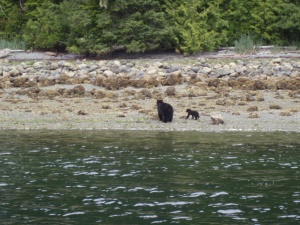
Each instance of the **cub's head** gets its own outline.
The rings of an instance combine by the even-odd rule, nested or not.
[[[186,109],[186,113],[187,111],[188,113],[192,110],[190,109]]]

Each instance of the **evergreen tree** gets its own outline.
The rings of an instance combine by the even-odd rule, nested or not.
[[[227,35],[228,39],[227,45],[233,45],[234,41],[238,39],[241,35],[248,34],[252,34],[251,27],[250,29],[251,23],[251,22],[249,18],[251,18],[251,10],[253,9],[254,3],[252,0],[224,0],[220,6],[223,10],[223,16],[228,23]],[[227,43],[223,43],[224,46]]]
[[[21,34],[22,26],[26,21],[26,15],[23,10],[21,2],[17,0],[0,0],[0,34],[1,38],[8,39],[19,39],[21,38]]]
[[[298,1],[282,1],[282,2],[279,6],[279,13],[280,11],[279,18],[277,24],[277,29],[280,30],[280,39],[282,43],[287,45],[291,44],[294,45],[298,45],[300,48],[300,2]]]
[[[279,20],[280,6],[279,8],[281,0],[253,0],[254,4],[252,10],[251,9],[250,25],[249,30],[251,30],[255,35],[263,40],[268,43],[280,43],[278,27],[276,24],[277,24]]]
[[[293,44],[300,41],[300,2],[295,0],[163,0],[0,0],[0,34],[2,39],[16,39],[23,38],[30,47],[48,49],[66,49],[71,52],[91,54],[103,54],[119,50],[130,52],[139,52],[172,49],[187,54],[193,54],[198,52],[215,50],[220,46],[232,45],[242,35],[248,34],[269,44]]]
[[[63,18],[61,17],[61,13],[58,6],[50,1],[44,1],[42,4],[38,5],[33,4],[36,8],[28,13],[30,17],[23,32],[23,36],[25,41],[33,48],[42,48],[44,49],[59,48],[63,45],[62,41],[64,38],[63,22]],[[25,5],[28,6],[29,3]]]
[[[168,1],[166,10],[171,16],[175,21],[179,42],[178,47],[180,51],[186,54],[191,54],[196,53],[202,51],[209,51],[214,49],[218,47],[222,42],[222,41],[226,41],[226,29],[227,23],[222,17],[221,13],[220,4],[222,0],[211,1],[207,0],[185,0],[181,1]]]
[[[105,5],[105,7],[99,7],[96,1],[88,1],[84,9],[85,11],[89,10],[88,14],[92,16],[91,19],[92,23],[88,30],[84,29],[85,31],[82,37],[77,38],[77,43],[75,43],[68,49],[72,50],[76,50],[79,52],[86,52],[94,54],[103,54],[119,50],[124,50],[128,52],[141,52],[162,49],[168,49],[172,48],[175,42],[173,29],[168,17],[166,15],[162,10],[162,7],[157,0],[142,0],[138,1],[132,0],[110,0]],[[100,6],[104,6],[102,2]]]

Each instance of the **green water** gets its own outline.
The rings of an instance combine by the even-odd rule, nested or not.
[[[124,132],[120,131],[94,132],[66,132],[0,131],[0,224],[153,224],[296,224],[300,224],[300,133],[203,133],[181,132]]]

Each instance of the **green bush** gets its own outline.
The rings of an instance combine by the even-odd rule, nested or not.
[[[237,53],[244,54],[248,54],[253,52],[257,46],[259,46],[262,44],[261,41],[256,40],[252,35],[248,34],[242,34],[239,39],[234,42],[235,50]]]

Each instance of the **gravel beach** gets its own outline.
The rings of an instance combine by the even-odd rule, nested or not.
[[[33,71],[29,69],[21,72],[17,75],[9,72],[8,65],[17,67],[22,63],[29,64],[27,59],[20,60],[19,57],[17,61],[4,59],[0,61],[2,85],[0,89],[0,130],[133,130],[178,131],[218,132],[227,131],[261,131],[272,132],[277,131],[300,132],[300,97],[299,86],[291,88],[279,88],[278,83],[276,88],[268,83],[273,75],[257,74],[253,75],[245,74],[241,77],[252,76],[250,80],[265,80],[267,85],[263,88],[250,88],[246,85],[233,86],[229,82],[233,79],[238,80],[241,76],[219,70],[218,74],[210,72],[203,74],[207,68],[217,64],[226,69],[225,65],[233,65],[236,61],[224,62],[199,59],[187,60],[183,62],[163,60],[157,64],[157,59],[134,61],[135,70],[131,69],[128,73],[135,72],[134,78],[141,76],[146,79],[155,76],[159,82],[152,85],[144,86],[127,85],[121,86],[118,82],[118,87],[108,86],[107,81],[110,76],[126,74],[126,70],[132,62],[126,59],[126,65],[121,61],[101,60],[102,69],[87,72],[89,78],[74,82],[75,76],[67,75],[72,78],[72,82],[61,82],[62,72],[55,77],[55,82],[48,82],[42,81],[38,78],[32,79],[29,74]],[[163,123],[159,121],[156,106],[156,101],[159,97],[174,107],[174,118],[172,123]],[[63,71],[58,61],[58,66],[47,59],[30,61],[30,65],[34,65],[38,62],[50,66],[52,71],[46,76],[54,76],[53,71]],[[185,119],[187,107],[200,113],[200,120]],[[181,70],[178,82],[170,83],[164,83],[164,79],[168,79]],[[298,82],[300,78],[294,65],[289,76]],[[212,117],[222,118],[223,124],[216,125],[212,124]],[[166,68],[161,63],[179,67],[168,73]],[[15,85],[17,78],[26,77],[24,85]],[[214,84],[212,79],[226,81],[226,85]],[[105,77],[106,83],[102,80],[101,84],[96,82],[100,75]],[[71,63],[80,64],[89,64],[84,60],[78,60]],[[118,66],[118,70],[125,69],[121,72],[115,72],[113,66]],[[36,70],[43,71],[43,67]],[[296,59],[292,62],[300,62]],[[285,62],[289,62],[288,58]]]

